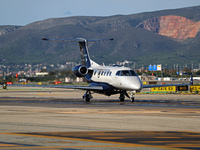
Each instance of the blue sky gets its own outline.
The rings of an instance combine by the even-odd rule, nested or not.
[[[74,16],[108,16],[120,14],[124,15],[145,12],[167,9],[172,9],[186,7],[195,6],[200,5],[200,0],[0,0],[0,25],[25,25],[35,21],[38,21],[50,18],[56,18]]]

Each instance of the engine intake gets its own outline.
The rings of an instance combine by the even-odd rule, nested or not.
[[[75,66],[72,70],[73,74],[78,77],[82,77],[86,76],[88,72],[88,68],[86,66],[82,65],[77,65],[79,66]]]

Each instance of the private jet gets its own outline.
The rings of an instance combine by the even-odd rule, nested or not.
[[[112,41],[114,39],[91,39],[87,40],[83,38],[71,39],[52,39],[42,38],[42,40],[47,41],[56,41],[75,42],[79,43],[81,58],[81,64],[76,66],[72,69],[73,74],[77,77],[81,77],[85,78],[89,85],[87,86],[83,86],[61,85],[25,85],[27,86],[31,86],[31,87],[35,86],[46,87],[57,88],[61,88],[76,89],[85,90],[86,92],[83,96],[83,100],[84,98],[86,102],[89,102],[93,97],[92,98],[92,93],[98,93],[103,94],[107,96],[110,96],[114,94],[119,94],[119,100],[123,102],[126,96],[127,97],[133,102],[134,102],[134,93],[139,92],[140,92],[142,88],[162,87],[165,86],[177,86],[192,85],[193,83],[193,79],[191,74],[191,82],[188,84],[176,84],[154,85],[142,85],[142,83],[140,79],[134,70],[130,68],[122,66],[115,65],[111,66],[100,65],[90,59],[90,57],[87,44],[91,42]],[[127,92],[127,91],[131,91],[131,97]]]

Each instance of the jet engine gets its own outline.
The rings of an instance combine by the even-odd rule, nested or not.
[[[73,74],[78,77],[82,77],[86,76],[88,72],[88,68],[86,66],[82,65],[77,65],[79,66],[75,66],[72,70]]]

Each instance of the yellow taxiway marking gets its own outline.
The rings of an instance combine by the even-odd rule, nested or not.
[[[120,145],[128,144],[127,143],[115,142],[109,141],[105,141],[90,139],[79,138],[73,137],[75,138],[67,137],[62,137],[50,135],[39,135],[31,134],[15,133],[0,133],[1,134],[13,135],[22,136],[36,137],[45,138],[52,138],[59,139],[72,140],[79,141],[90,142],[101,143],[114,144],[116,147],[116,143],[118,147],[118,143]],[[145,145],[139,144],[133,144],[135,148],[135,146],[139,146],[138,147],[144,146],[146,147]]]
[[[94,140],[88,139],[76,138],[62,137],[58,137],[46,135],[39,135],[29,134],[13,133],[0,133],[1,134],[15,135],[20,136],[28,136],[33,137],[48,138],[63,139],[67,140],[71,140],[87,142],[93,142],[97,143],[112,144],[110,145],[89,145],[69,146],[33,146],[19,147],[11,148],[13,149],[35,148],[48,148],[46,149],[55,148],[82,148],[103,147],[107,148],[112,147],[144,147],[161,148],[166,148],[166,146],[159,146],[147,145],[131,143],[116,142],[108,141]],[[168,148],[168,149],[175,150],[183,150],[181,149],[176,149],[169,147]],[[5,147],[2,149],[6,149]]]
[[[97,131],[95,132],[49,132],[27,133],[0,133],[0,134],[20,136],[34,137],[43,138],[69,140],[74,141],[91,142],[94,144],[89,144],[87,143],[79,145],[75,142],[73,142],[65,141],[69,144],[73,144],[74,145],[60,146],[42,146],[38,145],[34,146],[29,146],[25,145],[24,147],[19,144],[18,146],[16,143],[16,147],[12,147],[12,149],[17,149],[24,148],[22,149],[37,148],[44,148],[48,149],[63,148],[83,148],[102,147],[106,148],[113,147],[143,147],[156,148],[176,150],[184,150],[190,147],[200,148],[200,144],[196,144],[200,142],[200,134],[197,132],[152,132],[154,131],[146,132],[138,131],[132,132],[134,131],[126,132],[109,132]],[[9,149],[10,147],[8,143],[8,146],[0,146],[0,149]],[[125,142],[121,141],[120,140],[121,139],[129,139],[129,141]],[[190,138],[195,134],[196,134],[195,140]],[[142,141],[142,139],[146,139],[150,141]],[[157,142],[156,139],[159,139]],[[115,141],[116,140],[118,140],[120,141]]]
[[[0,143],[0,150],[2,146],[3,147],[15,147],[20,145],[10,144],[6,144]]]

